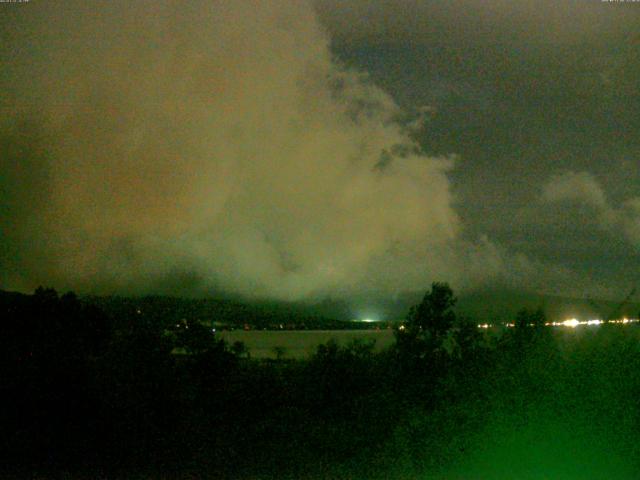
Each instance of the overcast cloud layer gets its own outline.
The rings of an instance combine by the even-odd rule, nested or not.
[[[1,288],[29,290],[42,283],[87,292],[147,292],[202,293],[214,290],[286,299],[312,298],[328,295],[343,297],[370,291],[388,294],[424,289],[432,280],[448,280],[459,290],[497,285],[558,293],[574,293],[604,286],[603,278],[584,276],[586,260],[576,260],[576,244],[588,252],[589,238],[568,246],[553,225],[587,227],[565,204],[585,205],[595,211],[594,226],[601,236],[622,229],[624,240],[615,251],[614,265],[630,250],[638,256],[638,197],[634,186],[637,143],[625,132],[634,124],[628,96],[635,93],[633,48],[596,49],[592,56],[580,57],[583,47],[630,30],[638,16],[608,14],[592,4],[578,11],[568,2],[429,2],[334,2],[196,1],[84,2],[1,4],[0,136],[2,203]],[[580,154],[580,122],[602,117],[601,106],[620,113],[598,126],[602,142],[586,153],[596,159],[604,150],[633,173],[609,196],[601,167]],[[571,111],[577,94],[589,101]],[[605,139],[613,129],[619,133],[612,144]]]
[[[634,236],[635,200],[640,194],[640,67],[640,3],[558,0],[455,0],[444,2],[401,0],[392,2],[316,0],[323,20],[331,33],[332,49],[345,61],[369,72],[373,81],[387,91],[405,109],[425,112],[423,130],[415,137],[430,155],[457,153],[456,168],[449,173],[456,209],[468,238],[488,237],[511,255],[522,255],[536,265],[524,284],[553,294],[606,295],[619,300],[640,280],[640,250]],[[585,176],[601,190],[604,209],[597,212],[580,202],[547,202],[540,195],[548,182],[569,172]],[[614,211],[615,222],[602,220]]]
[[[396,119],[402,113],[391,98],[358,73],[337,65],[331,58],[327,38],[309,5],[299,2],[113,2],[94,4],[74,0],[63,4],[39,3],[6,11],[10,18],[4,21],[2,96],[3,250],[3,287],[29,289],[42,282],[91,292],[221,288],[238,293],[291,299],[375,289],[387,292],[422,288],[430,279],[459,279],[472,258],[478,271],[465,270],[464,276],[495,274],[495,266],[481,264],[493,249],[458,243],[461,225],[454,210],[447,173],[453,166],[451,159],[426,157]]]
[[[542,194],[543,201],[550,203],[559,203],[569,207],[584,207],[584,213],[590,217],[590,221],[596,224],[600,229],[625,238],[632,249],[640,250],[640,197],[628,198],[618,207],[610,205],[603,188],[593,176],[586,172],[567,172],[560,175],[553,176],[544,186]],[[575,216],[575,223],[583,226],[589,222]]]

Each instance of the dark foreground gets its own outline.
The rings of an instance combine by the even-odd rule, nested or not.
[[[370,343],[324,344],[310,360],[257,361],[249,359],[242,345],[227,345],[196,324],[172,328],[132,310],[113,318],[69,295],[58,297],[53,291],[39,290],[35,296],[2,295],[0,390],[0,475],[4,478],[57,478],[376,479],[440,478],[445,479],[633,479],[640,470],[640,336],[637,326],[605,326],[572,330],[521,328],[491,337],[457,319],[437,343],[400,336],[393,348],[376,353]],[[177,347],[188,354],[174,355]]]

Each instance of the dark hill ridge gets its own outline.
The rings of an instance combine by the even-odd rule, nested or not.
[[[359,327],[351,320],[369,318],[391,321],[400,321],[404,319],[410,307],[420,301],[422,294],[412,293],[389,299],[377,297],[356,299],[351,305],[341,300],[326,299],[318,302],[296,302],[244,300],[223,298],[184,298],[158,295],[134,297],[110,296],[80,296],[83,303],[96,305],[112,317],[129,317],[134,314],[142,316],[146,319],[169,324],[184,319],[208,321],[239,328],[246,324],[259,328],[279,328],[280,324],[287,328],[333,329],[355,328]],[[483,292],[463,295],[459,297],[456,309],[458,314],[470,317],[479,322],[501,323],[513,320],[517,312],[524,308],[543,308],[549,320],[559,321],[575,317],[581,319],[623,317],[638,318],[640,310],[640,303],[595,300],[516,292]],[[0,291],[0,302],[6,305],[25,295],[20,293]]]
[[[582,320],[619,318],[623,316],[636,319],[639,315],[640,309],[640,303],[624,302],[626,294],[622,295],[620,300],[597,300],[585,298],[576,298],[518,292],[502,292],[500,293],[478,293],[459,297],[458,308],[459,312],[487,322],[505,322],[513,319],[518,311],[523,308],[534,309],[540,307],[544,310],[549,320],[560,321],[574,317]]]
[[[519,291],[484,291],[458,295],[456,310],[459,315],[467,316],[482,322],[507,322],[514,319],[518,311],[524,308],[531,309],[543,308],[549,320],[560,321],[573,317],[584,319],[619,317],[624,316],[638,318],[640,310],[640,302],[623,302],[629,292],[622,293],[619,300],[600,300],[531,293]],[[314,309],[321,307],[324,314],[345,319],[372,316],[385,320],[403,320],[412,305],[418,304],[425,292],[404,293],[393,298],[372,295],[355,299],[349,309],[339,302],[326,300],[321,304],[309,304],[305,308]],[[637,300],[633,296],[630,301]]]

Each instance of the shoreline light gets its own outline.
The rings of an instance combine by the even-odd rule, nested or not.
[[[558,322],[545,322],[543,326],[550,327],[560,327],[575,328],[581,326],[598,326],[606,324],[617,324],[626,325],[632,323],[639,323],[640,319],[632,319],[625,317],[624,318],[615,320],[603,320],[599,319],[579,320],[576,318],[571,318]],[[478,329],[487,329],[499,326],[510,328],[514,328],[516,324],[512,323],[499,324],[481,323],[476,325]],[[527,326],[534,326],[530,324]]]

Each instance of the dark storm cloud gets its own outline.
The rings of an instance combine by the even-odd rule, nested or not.
[[[542,202],[539,192],[554,173],[588,172],[606,194],[602,211],[613,212],[627,239],[634,238],[636,208],[638,153],[638,56],[632,34],[639,10],[585,2],[314,2],[166,2],[84,2],[3,4],[0,83],[2,171],[2,286],[27,290],[40,282],[87,291],[146,291],[201,292],[213,287],[251,295],[300,298],[326,294],[347,296],[364,291],[391,293],[420,289],[434,279],[447,280],[464,289],[493,284],[538,290],[583,288],[584,260],[548,255],[549,244],[563,248],[563,241],[546,237],[545,226],[525,221],[522,207],[534,204],[543,212],[565,201]],[[597,229],[603,236],[612,230],[600,221]]]
[[[397,0],[393,1],[359,0],[344,2],[337,0],[313,0],[334,41],[394,44],[414,43],[443,44],[458,43],[491,45],[503,41],[547,44],[576,43],[595,40],[608,41],[621,35],[637,33],[636,27],[639,16],[637,5],[596,1],[548,0],[451,0],[444,2],[425,0]]]
[[[469,285],[505,272],[505,260],[488,239],[474,244],[460,239],[463,227],[454,209],[448,174],[454,166],[452,159],[424,155],[406,125],[396,122],[403,114],[395,101],[362,74],[333,62],[327,38],[311,6],[300,2],[88,2],[71,1],[58,4],[39,2],[2,6],[2,115],[2,287],[29,289],[42,282],[83,291],[202,291],[214,287],[250,295],[300,298],[323,294],[347,295],[364,290],[391,292],[423,288],[430,280],[443,279]]]
[[[428,106],[430,110],[418,139],[425,150],[432,154],[456,153],[458,160],[450,176],[457,209],[469,238],[485,235],[514,255],[523,254],[531,261],[573,272],[580,289],[611,290],[640,280],[630,265],[636,260],[634,199],[640,192],[640,37],[640,5],[636,3],[588,1],[481,1],[463,0],[447,2],[412,1],[382,2],[317,0],[318,10],[332,34],[332,48],[344,61],[364,69],[405,108]],[[592,178],[607,202],[597,212],[571,202],[540,202],[541,191],[551,179],[568,171]],[[560,279],[545,288],[554,290]]]

